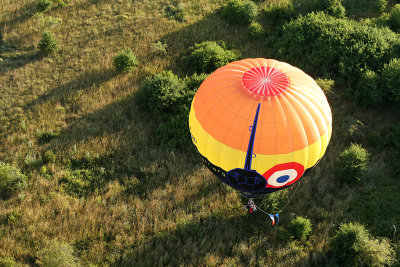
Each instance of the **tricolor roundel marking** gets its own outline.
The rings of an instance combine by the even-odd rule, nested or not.
[[[267,181],[267,188],[280,188],[288,186],[294,183],[301,178],[304,172],[304,166],[298,163],[294,162],[285,163],[276,165],[263,174],[263,175]]]

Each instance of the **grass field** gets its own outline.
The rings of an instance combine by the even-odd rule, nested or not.
[[[53,241],[69,244],[83,266],[164,266],[220,266],[336,266],[328,249],[329,240],[340,223],[351,221],[363,223],[373,236],[388,237],[399,258],[400,240],[394,229],[400,230],[400,183],[397,175],[390,166],[391,156],[386,149],[378,144],[367,145],[373,159],[368,182],[360,186],[340,184],[333,173],[337,156],[354,140],[344,137],[343,118],[349,113],[364,123],[368,129],[384,133],[383,127],[397,122],[400,117],[399,107],[360,108],[340,95],[343,88],[333,87],[333,96],[328,96],[333,112],[333,136],[325,156],[314,170],[298,184],[288,189],[290,201],[282,214],[280,227],[272,227],[268,218],[262,213],[251,215],[241,211],[245,201],[238,193],[224,185],[202,164],[200,158],[193,150],[183,151],[159,147],[153,133],[160,121],[139,108],[134,96],[146,77],[168,69],[182,77],[188,74],[182,64],[182,57],[192,44],[208,40],[223,41],[240,51],[242,58],[253,57],[277,58],[268,36],[275,29],[266,29],[267,37],[259,40],[248,40],[246,28],[227,24],[217,12],[226,1],[220,0],[180,1],[185,4],[185,21],[181,22],[165,17],[165,7],[173,2],[158,0],[71,0],[42,13],[36,11],[36,0],[0,0],[0,161],[18,165],[28,177],[28,186],[12,198],[0,201],[0,258],[11,258],[19,265],[40,265],[41,253]],[[295,241],[284,238],[282,232],[293,215],[306,216],[312,220],[313,230],[307,241]],[[127,74],[118,75],[112,67],[113,56],[124,48],[132,49],[140,61],[139,68]],[[60,45],[59,51],[48,57],[40,55],[37,45],[44,29],[50,29]],[[71,186],[78,186],[67,179],[73,175],[81,177],[84,189],[80,195],[70,194]],[[158,41],[166,45],[166,54],[161,54],[151,46]],[[260,10],[272,3],[283,2],[270,0],[258,3]],[[44,155],[51,151],[56,158],[46,163]],[[268,26],[268,17],[263,19]]]

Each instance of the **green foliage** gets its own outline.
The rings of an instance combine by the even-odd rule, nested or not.
[[[338,18],[342,18],[345,17],[345,9],[340,0],[293,0],[293,4],[294,8],[296,11],[296,13],[299,13],[303,15],[310,13],[314,11],[323,11],[328,14]]]
[[[100,189],[104,185],[105,181],[103,174],[93,170],[87,169],[80,169],[72,171],[66,171],[60,179],[59,182],[61,185],[62,190],[71,195],[79,197],[85,197],[96,190]]]
[[[49,31],[43,31],[41,39],[38,45],[38,47],[40,50],[42,54],[47,55],[51,54],[55,52],[59,49],[59,45],[58,45],[57,41]]]
[[[50,163],[54,163],[56,160],[56,156],[53,151],[49,150],[45,152],[43,156],[43,163],[45,164]]]
[[[36,134],[39,144],[42,144],[47,143],[54,139],[59,137],[61,133],[59,132],[61,131],[44,131],[38,130],[37,129]]]
[[[40,0],[38,1],[36,6],[38,11],[40,12],[44,12],[50,9],[53,3],[53,0]]]
[[[380,78],[375,72],[370,70],[366,70],[366,71],[362,73],[358,82],[356,86],[356,90],[354,94],[356,100],[361,104],[366,106],[371,105],[375,105],[383,102],[385,97],[384,91],[380,86]]]
[[[0,198],[5,199],[6,199],[12,196],[17,192],[24,188],[26,186],[27,182],[27,178],[21,171],[17,166],[14,166],[6,163],[0,162]]]
[[[196,74],[196,73],[191,76],[184,79],[183,82],[185,85],[185,89],[179,102],[179,106],[180,112],[176,114],[171,116],[167,114],[162,117],[162,121],[156,130],[157,142],[161,145],[168,148],[173,148],[187,150],[192,148],[190,134],[188,126],[188,118],[190,106],[194,95],[197,90],[201,84],[208,75],[206,74]]]
[[[333,255],[340,264],[352,266],[358,265],[360,262],[366,264],[369,266],[384,266],[394,264],[394,251],[389,242],[385,239],[378,240],[371,237],[363,225],[356,223],[350,223],[341,224],[335,235],[332,239],[330,244]]]
[[[170,71],[164,71],[159,73],[154,76],[146,78],[144,83],[139,90],[136,100],[139,106],[146,110],[155,114],[175,114],[180,113],[182,109],[181,104],[185,94],[185,83],[174,74]]]
[[[14,259],[15,258],[7,257],[0,257],[0,267],[16,267],[21,266],[21,265],[17,263]]]
[[[369,167],[369,154],[366,149],[357,144],[351,144],[349,148],[342,152],[336,160],[335,173],[340,180],[350,183],[355,183],[359,182],[364,179]]]
[[[186,65],[189,71],[193,72],[202,73],[210,73],[220,67],[224,66],[230,62],[238,59],[238,52],[231,50],[227,49],[224,43],[217,44],[219,43],[212,41],[206,41],[201,43],[195,44],[193,47],[189,48],[189,54],[184,59]]]
[[[400,30],[400,4],[397,4],[393,6],[390,12],[389,20],[388,22],[391,28],[392,29],[397,32],[398,31]]]
[[[352,115],[347,115],[347,116],[343,118],[341,128],[341,130],[344,134],[346,138],[354,142],[359,142],[363,140],[365,135],[365,125],[359,120],[351,116]]]
[[[249,0],[243,0],[245,1],[237,0],[229,0],[222,9],[221,13],[222,17],[226,20],[231,24],[247,26],[252,22],[256,20],[258,13],[258,8],[256,4]]]
[[[113,65],[118,73],[126,73],[133,70],[134,69],[138,66],[139,62],[137,58],[130,49],[123,49],[114,57],[113,64]]]
[[[183,113],[168,117],[165,121],[161,122],[156,130],[157,142],[164,147],[180,149],[188,149],[192,148],[190,134],[188,124],[188,112],[181,112]]]
[[[321,12],[309,14],[285,25],[282,37],[277,45],[281,56],[286,60],[312,73],[317,76],[326,76],[338,78],[341,83],[352,86],[356,84],[364,69],[368,68],[373,71],[380,70],[383,66],[393,55],[399,42],[398,36],[387,28],[377,28],[368,24],[363,24],[355,21],[335,18]]]
[[[288,191],[286,190],[280,190],[264,196],[263,197],[261,203],[262,209],[268,210],[270,212],[275,214],[280,212],[282,208],[286,203],[288,199]]]
[[[185,11],[185,7],[184,3],[180,3],[176,2],[175,3],[168,5],[165,9],[165,14],[167,18],[174,19],[180,22],[182,22],[184,21]]]
[[[377,14],[382,14],[386,9],[388,5],[388,1],[386,0],[374,0],[374,6],[375,10],[379,13]]]
[[[167,44],[163,44],[162,42],[158,41],[156,42],[151,44],[150,47],[152,51],[158,54],[163,55],[167,54],[166,47],[167,49]]]
[[[281,26],[285,23],[293,19],[297,16],[297,13],[294,8],[293,6],[294,5],[289,2],[290,3],[283,3],[268,5],[265,10],[265,14],[274,25]]]
[[[316,82],[318,85],[322,90],[325,94],[325,95],[329,97],[334,95],[333,88],[334,84],[335,86],[335,81],[331,79],[318,78],[317,80],[316,78]]]
[[[312,226],[311,221],[307,218],[300,216],[296,216],[294,219],[293,217],[287,227],[287,230],[291,237],[295,239],[302,240],[306,239],[311,232],[312,230]]]
[[[249,26],[247,30],[248,36],[252,39],[258,39],[262,37],[265,33],[265,32],[261,24],[257,22],[252,22]]]
[[[79,259],[75,257],[73,247],[67,243],[56,241],[58,240],[52,240],[48,245],[48,246],[40,251],[37,256],[38,260],[37,262],[39,266],[48,267],[55,267],[59,266],[70,267],[74,267],[81,266]]]
[[[381,76],[382,82],[382,86],[387,93],[387,96],[389,100],[397,103],[400,103],[400,59],[396,58],[395,58],[389,61],[389,63],[384,65]]]

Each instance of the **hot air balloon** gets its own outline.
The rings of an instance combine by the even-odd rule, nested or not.
[[[256,58],[232,62],[218,69],[204,80],[194,97],[191,106],[189,118],[189,127],[193,142],[207,167],[225,183],[241,192],[244,196],[252,198],[283,189],[297,182],[307,170],[315,166],[325,153],[332,133],[332,115],[326,96],[314,80],[301,70],[286,63],[271,59]]]

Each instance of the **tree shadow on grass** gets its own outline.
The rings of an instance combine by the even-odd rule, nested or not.
[[[43,56],[39,53],[33,50],[30,50],[26,51],[20,52],[16,55],[11,56],[5,55],[7,56],[1,55],[2,60],[0,63],[0,75],[4,74],[13,70],[16,69],[23,67],[28,64],[37,61],[41,60]],[[0,48],[0,52],[1,54],[1,50]]]
[[[116,72],[111,69],[104,69],[106,70],[91,71],[87,71],[83,73],[77,77],[66,83],[60,85],[50,90],[36,99],[30,102],[25,105],[25,109],[31,109],[37,105],[41,104],[53,99],[57,99],[63,104],[71,94],[75,93],[79,90],[85,90],[97,85],[101,84],[111,79],[116,76]]]
[[[35,1],[28,4],[5,15],[1,14],[5,16],[3,18],[0,22],[0,34],[1,36],[4,32],[6,27],[16,27],[21,23],[27,20],[33,16],[37,10],[36,5],[37,7],[37,2]],[[1,39],[0,37],[0,45],[1,43],[2,37]]]
[[[131,95],[75,120],[70,126],[62,130],[53,138],[42,144],[45,149],[50,149],[57,154],[62,155],[60,159],[72,170],[88,169],[93,170],[102,170],[103,174],[107,181],[118,180],[123,184],[127,194],[146,198],[150,192],[165,185],[165,183],[182,175],[185,176],[199,168],[201,161],[195,153],[172,150],[164,147],[160,147],[154,135],[158,120],[150,114],[139,109],[136,105],[135,95]],[[86,154],[75,155],[74,150],[98,139],[107,141],[108,145],[107,152],[96,153],[92,150]],[[107,136],[105,140],[102,136]]]
[[[182,75],[188,74],[185,69],[185,65],[182,60],[182,58],[187,52],[189,47],[196,43],[199,43],[205,41],[222,41],[226,43],[228,48],[232,48],[241,51],[241,58],[248,58],[262,57],[267,58],[273,58],[270,47],[266,43],[264,38],[255,40],[248,37],[247,28],[244,26],[237,26],[228,24],[220,15],[220,9],[214,12],[205,16],[200,20],[179,30],[166,35],[160,39],[161,42],[167,44],[168,51],[176,60],[172,62],[170,68],[175,73]]]
[[[143,242],[138,244],[111,266],[201,266],[206,266],[209,257],[217,257],[226,258],[230,257],[241,256],[237,247],[242,241],[245,245],[250,238],[254,238],[272,231],[261,225],[255,216],[251,217],[246,215],[233,217],[216,213],[214,215],[204,218],[200,218],[193,222],[183,222],[177,226],[176,230],[161,232]],[[257,261],[258,256],[267,256],[261,252],[266,249],[261,247],[251,249]],[[241,259],[243,262],[247,259]]]

